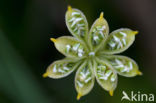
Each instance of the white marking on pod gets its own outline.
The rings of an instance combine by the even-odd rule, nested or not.
[[[114,35],[113,37],[116,42],[120,42],[120,39]]]
[[[79,48],[78,51],[79,53],[83,53],[84,52],[83,49]]]
[[[105,70],[106,70],[106,66],[102,65],[99,65],[98,68],[99,70],[97,72],[99,75],[104,76]]]
[[[104,74],[108,77],[111,75],[112,71],[113,70],[110,70],[106,71],[106,74]]]
[[[122,49],[123,45],[120,40],[118,43],[117,49],[119,49],[121,47]]]
[[[54,74],[55,73],[57,72],[56,65],[54,65],[53,70]]]
[[[74,32],[78,30],[78,27],[75,27],[74,31],[73,29]]]
[[[108,79],[108,76],[104,75],[105,76],[99,77],[99,79],[106,80]]]
[[[73,17],[68,21],[69,23],[74,21],[75,19],[75,17]]]
[[[118,43],[117,48],[118,50],[121,46],[122,49],[123,46],[119,38],[114,35],[113,37],[115,42],[116,41]]]
[[[63,73],[65,73],[65,71],[60,68],[59,67],[58,72]]]
[[[78,35],[80,35],[81,29],[78,29],[77,32]]]
[[[82,53],[78,53],[78,56],[81,57],[84,55]]]
[[[78,81],[77,82],[78,85],[81,89],[84,85]]]
[[[113,66],[118,69],[119,68],[123,68],[125,66],[123,65],[116,65],[118,66]]]
[[[90,73],[88,69],[86,73],[82,72],[84,71],[80,72],[82,79],[81,77],[82,80],[86,78]]]
[[[123,38],[122,40],[124,45],[126,45],[126,40]]]
[[[82,20],[84,19],[82,18],[75,18],[75,19],[72,24],[71,27],[74,27],[76,23],[77,23]]]
[[[104,73],[100,72],[97,73],[101,76],[104,76]]]
[[[129,66],[125,66],[125,67],[122,72],[128,72],[133,69],[133,66],[131,62],[129,62]]]
[[[116,79],[116,75],[114,74],[112,74],[111,79],[111,80],[113,83]]]
[[[68,53],[71,47],[70,45],[66,45],[66,52]]]
[[[78,56],[81,57],[82,57],[84,52],[82,46],[80,45],[78,49]]]
[[[82,72],[80,72],[81,75],[81,79],[85,79],[86,77],[86,75]]]
[[[115,67],[118,67],[116,68],[124,67],[123,63],[119,60],[117,59],[115,59],[115,62],[119,65]]]
[[[133,65],[132,62],[129,62],[129,67],[131,71],[133,69]]]
[[[109,42],[109,44],[113,49],[115,47],[116,43],[114,42]]]
[[[99,33],[102,37],[103,39],[104,37],[104,35],[102,31],[99,31]]]
[[[103,27],[97,27],[97,30],[102,31],[106,29],[106,26],[101,26]]]
[[[79,27],[79,30],[84,30],[86,28],[83,27]]]
[[[63,69],[68,71],[69,69],[69,68],[65,66],[64,68],[63,66]]]
[[[89,56],[94,56],[95,54],[95,52],[91,52],[90,51]]]
[[[93,37],[94,41],[95,41],[99,40],[99,37],[97,36],[95,36]]]
[[[72,12],[72,16],[79,15],[81,14],[78,12]]]
[[[122,36],[126,37],[127,35],[127,34],[123,32],[119,32]]]
[[[133,65],[131,61],[130,63],[129,61],[128,66],[125,66],[120,60],[116,59],[115,58],[115,62],[118,64],[114,66],[116,69],[120,69],[121,72],[128,72],[133,69]]]
[[[98,78],[104,80],[105,80],[109,79],[107,78],[112,74],[112,70],[107,70],[106,73],[101,75],[102,76]]]
[[[90,77],[83,82],[88,83],[91,79],[91,77]]]
[[[84,34],[82,34],[82,31],[86,28],[82,27],[78,27],[77,32],[77,33],[80,37],[81,35],[84,36]]]
[[[72,49],[75,51],[77,51],[78,47],[79,49],[80,43],[77,44],[75,44]]]
[[[84,24],[77,24],[78,27],[82,27],[86,25]]]
[[[129,72],[129,68],[126,66],[125,65],[124,69],[121,70],[121,72]]]
[[[101,68],[99,69],[104,68],[106,69],[106,66],[104,65],[99,65],[98,68]]]

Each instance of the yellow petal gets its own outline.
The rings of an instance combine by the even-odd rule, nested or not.
[[[109,91],[110,96],[113,96],[114,91],[112,90]]]
[[[48,73],[45,73],[42,75],[43,77],[44,78],[48,77]]]
[[[55,43],[57,40],[54,38],[50,38],[51,41]]]
[[[78,93],[77,98],[78,101],[80,99],[82,95]]]

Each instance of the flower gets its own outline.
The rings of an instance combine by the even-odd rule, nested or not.
[[[56,39],[52,38],[51,39],[54,43],[57,50],[66,56],[64,59],[53,62],[47,69],[46,73],[43,74],[43,77],[49,77],[55,79],[57,79],[65,77],[72,73],[73,71],[77,69],[76,75],[75,78],[75,86],[76,90],[78,93],[77,99],[80,99],[80,97],[85,95],[89,93],[92,89],[94,85],[95,79],[96,79],[98,83],[104,90],[109,91],[110,95],[112,96],[115,89],[117,85],[118,77],[117,79],[118,74],[122,76],[128,77],[132,77],[143,74],[139,71],[138,66],[135,61],[125,56],[115,55],[112,54],[117,54],[122,52],[129,48],[135,40],[135,36],[138,32],[139,31],[134,31],[130,29],[124,28],[123,28],[116,30],[109,34],[109,27],[107,22],[103,17],[103,12],[101,13],[99,18],[94,22],[89,32],[88,29],[88,24],[86,18],[80,10],[72,8],[69,5],[66,14],[66,24],[70,32],[73,36],[63,36]]]

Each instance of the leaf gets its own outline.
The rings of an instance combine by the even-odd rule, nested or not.
[[[117,73],[123,76],[128,77],[132,77],[137,75],[141,75],[142,73],[139,71],[138,66],[135,61],[125,56],[111,55],[109,56],[104,56],[104,58],[106,58],[113,67],[116,72],[117,70]]]
[[[104,59],[100,59],[96,58],[96,62],[94,59],[94,71],[96,78],[97,81],[102,88],[110,92],[110,95],[113,95],[113,91],[114,91],[117,85],[118,78],[117,77],[117,73],[114,71],[112,66],[106,61]]]
[[[84,41],[86,37],[86,36],[88,33],[88,24],[85,16],[80,10],[72,8],[69,6],[68,5],[68,9],[66,13],[66,14],[65,18],[66,16],[66,24],[68,28],[72,35],[78,38],[79,39]]]
[[[37,81],[39,80],[36,78],[34,71],[33,73],[33,68],[31,68],[22,56],[18,52],[14,47],[16,45],[12,45],[11,43],[6,36],[6,34],[2,34],[4,33],[0,30],[0,48],[1,46],[0,55],[0,92],[1,90],[0,97],[0,103],[6,103],[2,101],[2,98],[5,98],[1,95],[7,96],[7,99],[9,99],[7,103],[56,103],[59,102],[55,97],[47,97],[48,93],[45,92],[45,88],[41,85],[41,81]]]
[[[67,58],[60,60],[56,61],[48,66],[46,73],[42,76],[44,77],[48,77],[47,76],[51,78],[57,79],[62,78],[67,76],[75,70],[80,63],[79,61],[78,63],[78,61],[71,58]]]
[[[53,39],[51,39],[54,43],[57,50],[63,54],[68,57],[77,57],[81,58],[85,56],[87,52],[87,50],[85,46],[86,45],[84,45],[79,41],[75,38],[73,37],[67,36],[63,36],[56,39],[51,38]]]
[[[103,17],[103,11],[100,15],[100,16],[93,24],[90,31],[89,35],[88,35],[90,47],[92,48],[92,50],[96,48],[98,46],[102,46],[104,42],[104,41],[108,35],[109,31],[109,27],[107,22]]]
[[[89,61],[85,61],[79,68],[77,72],[76,71],[75,82],[75,87],[78,93],[78,95],[77,99],[80,99],[80,97],[85,95],[89,93],[92,89],[94,84],[94,75],[92,70],[92,66],[90,61],[88,62]]]
[[[139,33],[137,31],[133,31],[129,29],[119,29],[114,31],[109,35],[109,36],[105,42],[103,50],[103,53],[108,54],[115,54],[120,53],[124,51],[130,47],[134,41],[135,39],[135,34]]]

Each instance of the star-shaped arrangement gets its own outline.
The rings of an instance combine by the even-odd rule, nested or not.
[[[94,22],[90,30],[88,30],[88,24],[85,16],[81,11],[77,9],[71,8],[71,6],[68,6],[68,9],[65,16],[66,24],[70,32],[73,36],[63,36],[56,39],[52,38],[51,39],[54,43],[57,50],[66,56],[64,59],[56,61],[49,65],[46,72],[43,75],[43,77],[49,77],[55,79],[57,79],[65,77],[72,73],[73,71],[77,69],[76,75],[75,78],[75,86],[76,90],[78,93],[77,99],[80,99],[80,97],[85,95],[89,93],[92,89],[94,85],[95,79],[96,79],[98,83],[104,90],[109,91],[110,95],[112,96],[115,89],[117,85],[118,78],[118,74],[122,76],[128,77],[132,77],[143,74],[139,71],[138,66],[135,61],[125,56],[115,55],[112,54],[117,54],[122,52],[129,48],[135,40],[135,36],[138,32],[127,28],[123,28],[116,30],[109,34],[109,27],[107,22],[103,17],[103,12],[101,13],[99,18]]]

